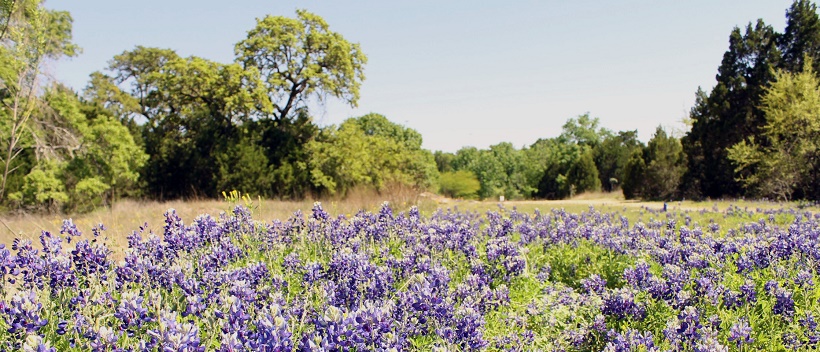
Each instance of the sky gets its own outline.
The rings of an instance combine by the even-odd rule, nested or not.
[[[112,57],[138,45],[173,49],[182,56],[197,56],[224,63],[234,61],[234,47],[255,25],[255,19],[270,15],[295,17],[295,9],[305,9],[324,18],[331,28],[349,41],[359,43],[368,59],[357,108],[332,100],[311,110],[316,122],[323,127],[372,112],[383,114],[390,120],[421,132],[426,149],[453,152],[467,145],[482,148],[505,141],[521,148],[539,139],[557,136],[567,119],[586,113],[600,119],[601,126],[617,131],[638,130],[640,139],[646,142],[660,125],[681,136],[687,129],[683,121],[692,106],[698,86],[710,91],[732,29],[760,18],[782,33],[790,0],[717,0],[661,1],[652,0],[588,1],[390,1],[368,0],[346,1],[178,0],[106,1],[100,0],[46,1],[47,8],[69,11],[73,18],[74,42],[84,49],[79,56],[50,65],[52,76],[79,91],[85,87],[91,72],[103,70]]]

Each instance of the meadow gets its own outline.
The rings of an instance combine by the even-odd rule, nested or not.
[[[742,202],[673,202],[662,212],[663,203],[642,203],[595,197],[553,202],[459,202],[428,197],[395,199],[381,204],[365,197],[344,202],[270,202],[232,196],[229,201],[158,203],[127,202],[68,221],[47,216],[3,217],[4,235],[0,249],[0,350],[63,351],[246,351],[528,351],[532,350],[595,351],[737,351],[815,349],[820,338],[815,315],[820,314],[818,279],[820,226],[817,209],[794,203]]]

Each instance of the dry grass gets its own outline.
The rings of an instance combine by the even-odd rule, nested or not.
[[[49,215],[37,214],[8,215],[0,216],[0,243],[9,245],[15,238],[28,239],[38,242],[41,231],[59,232],[64,219],[71,218],[84,235],[90,235],[92,227],[101,223],[105,225],[108,246],[116,251],[126,246],[126,236],[147,223],[147,229],[161,235],[165,217],[162,215],[172,207],[187,224],[201,214],[209,214],[215,217],[230,210],[235,204],[222,200],[171,201],[167,202],[124,200],[116,203],[113,207],[99,209],[90,213],[77,215],[53,214]],[[438,207],[437,203],[407,189],[390,189],[390,193],[384,192],[380,194],[372,191],[360,190],[351,191],[345,200],[333,199],[325,199],[321,201],[324,208],[332,215],[351,215],[361,210],[375,210],[386,200],[398,211],[403,210],[415,205],[426,211],[430,211]],[[255,219],[267,222],[276,219],[288,219],[296,210],[309,211],[313,206],[315,200],[291,201],[255,200],[252,204]]]
[[[602,200],[600,199],[611,201],[616,200],[624,202],[625,198],[621,190],[618,190],[613,192],[587,192],[579,194],[570,199],[575,200]]]
[[[30,239],[36,242],[41,231],[59,232],[63,219],[71,217],[80,230],[89,236],[93,225],[103,223],[107,228],[106,243],[120,256],[126,243],[126,236],[147,222],[149,230],[161,235],[164,224],[164,213],[172,207],[187,224],[201,214],[216,216],[231,209],[234,204],[223,200],[208,200],[163,202],[124,200],[109,208],[99,209],[91,213],[71,216],[61,215],[28,215],[0,216],[0,243],[9,244],[16,238]],[[374,211],[385,201],[389,201],[395,211],[404,211],[416,204],[424,214],[429,214],[439,207],[481,212],[498,209],[498,201],[453,200],[427,193],[420,194],[411,189],[395,187],[379,193],[371,190],[356,189],[349,192],[346,199],[322,199],[323,207],[332,215],[352,215],[362,209]],[[524,212],[531,212],[536,209],[547,211],[554,208],[562,208],[572,212],[585,211],[591,206],[604,211],[617,211],[644,207],[658,209],[663,208],[663,202],[648,202],[626,201],[620,193],[594,193],[578,195],[574,199],[551,201],[508,201],[503,204],[509,208],[515,207]],[[258,200],[253,202],[254,219],[268,222],[275,219],[286,219],[297,210],[308,212],[312,207],[315,200],[291,201]],[[698,210],[702,209],[723,211],[731,205],[750,208],[798,207],[797,203],[785,203],[750,201],[727,201],[690,202],[668,202],[668,210]],[[816,212],[819,208],[807,208]]]

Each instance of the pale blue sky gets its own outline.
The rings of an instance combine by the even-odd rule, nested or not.
[[[114,55],[141,45],[175,49],[182,56],[194,55],[222,62],[233,61],[233,47],[255,24],[255,18],[270,14],[294,17],[296,8],[304,8],[325,18],[332,30],[359,44],[369,59],[357,110],[334,101],[312,114],[320,125],[336,124],[349,117],[378,112],[396,122],[418,130],[423,136],[425,149],[455,151],[463,146],[486,147],[506,140],[521,148],[540,138],[557,136],[566,119],[588,112],[601,120],[603,126],[617,131],[637,129],[642,140],[647,141],[658,124],[683,132],[685,127],[681,122],[691,108],[697,86],[710,90],[732,28],[760,18],[781,32],[785,25],[785,12],[791,0],[587,1],[271,1],[252,0],[216,1],[143,0],[139,1],[84,0],[48,1],[45,6],[70,11],[74,19],[74,39],[83,49],[81,56],[52,65],[53,76],[80,91],[86,85],[89,73],[103,69]]]

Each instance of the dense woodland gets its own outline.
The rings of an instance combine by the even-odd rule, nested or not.
[[[659,127],[647,144],[637,139],[637,131],[610,131],[600,126],[600,119],[584,114],[567,120],[559,137],[543,138],[520,150],[507,141],[484,149],[465,147],[454,153],[423,150],[421,134],[375,113],[347,120],[339,125],[319,126],[311,119],[310,102],[338,99],[356,107],[367,58],[359,46],[333,31],[319,15],[297,10],[296,17],[265,16],[234,46],[235,61],[223,64],[198,57],[180,57],[174,50],[139,46],[112,58],[108,66],[93,74],[81,93],[48,79],[43,69],[51,61],[80,54],[80,50],[72,41],[72,17],[66,12],[48,10],[40,0],[0,1],[0,206],[7,210],[86,211],[127,196],[162,200],[197,197],[217,197],[224,191],[234,189],[268,198],[341,197],[358,188],[387,192],[397,188],[431,191],[458,198],[563,198],[590,191],[622,191],[627,198],[660,199],[743,197],[820,200],[820,20],[814,2],[798,0],[786,10],[787,26],[782,34],[760,20],[729,33],[729,46],[717,71],[716,84],[709,92],[698,87],[689,122],[691,128],[681,139]]]

